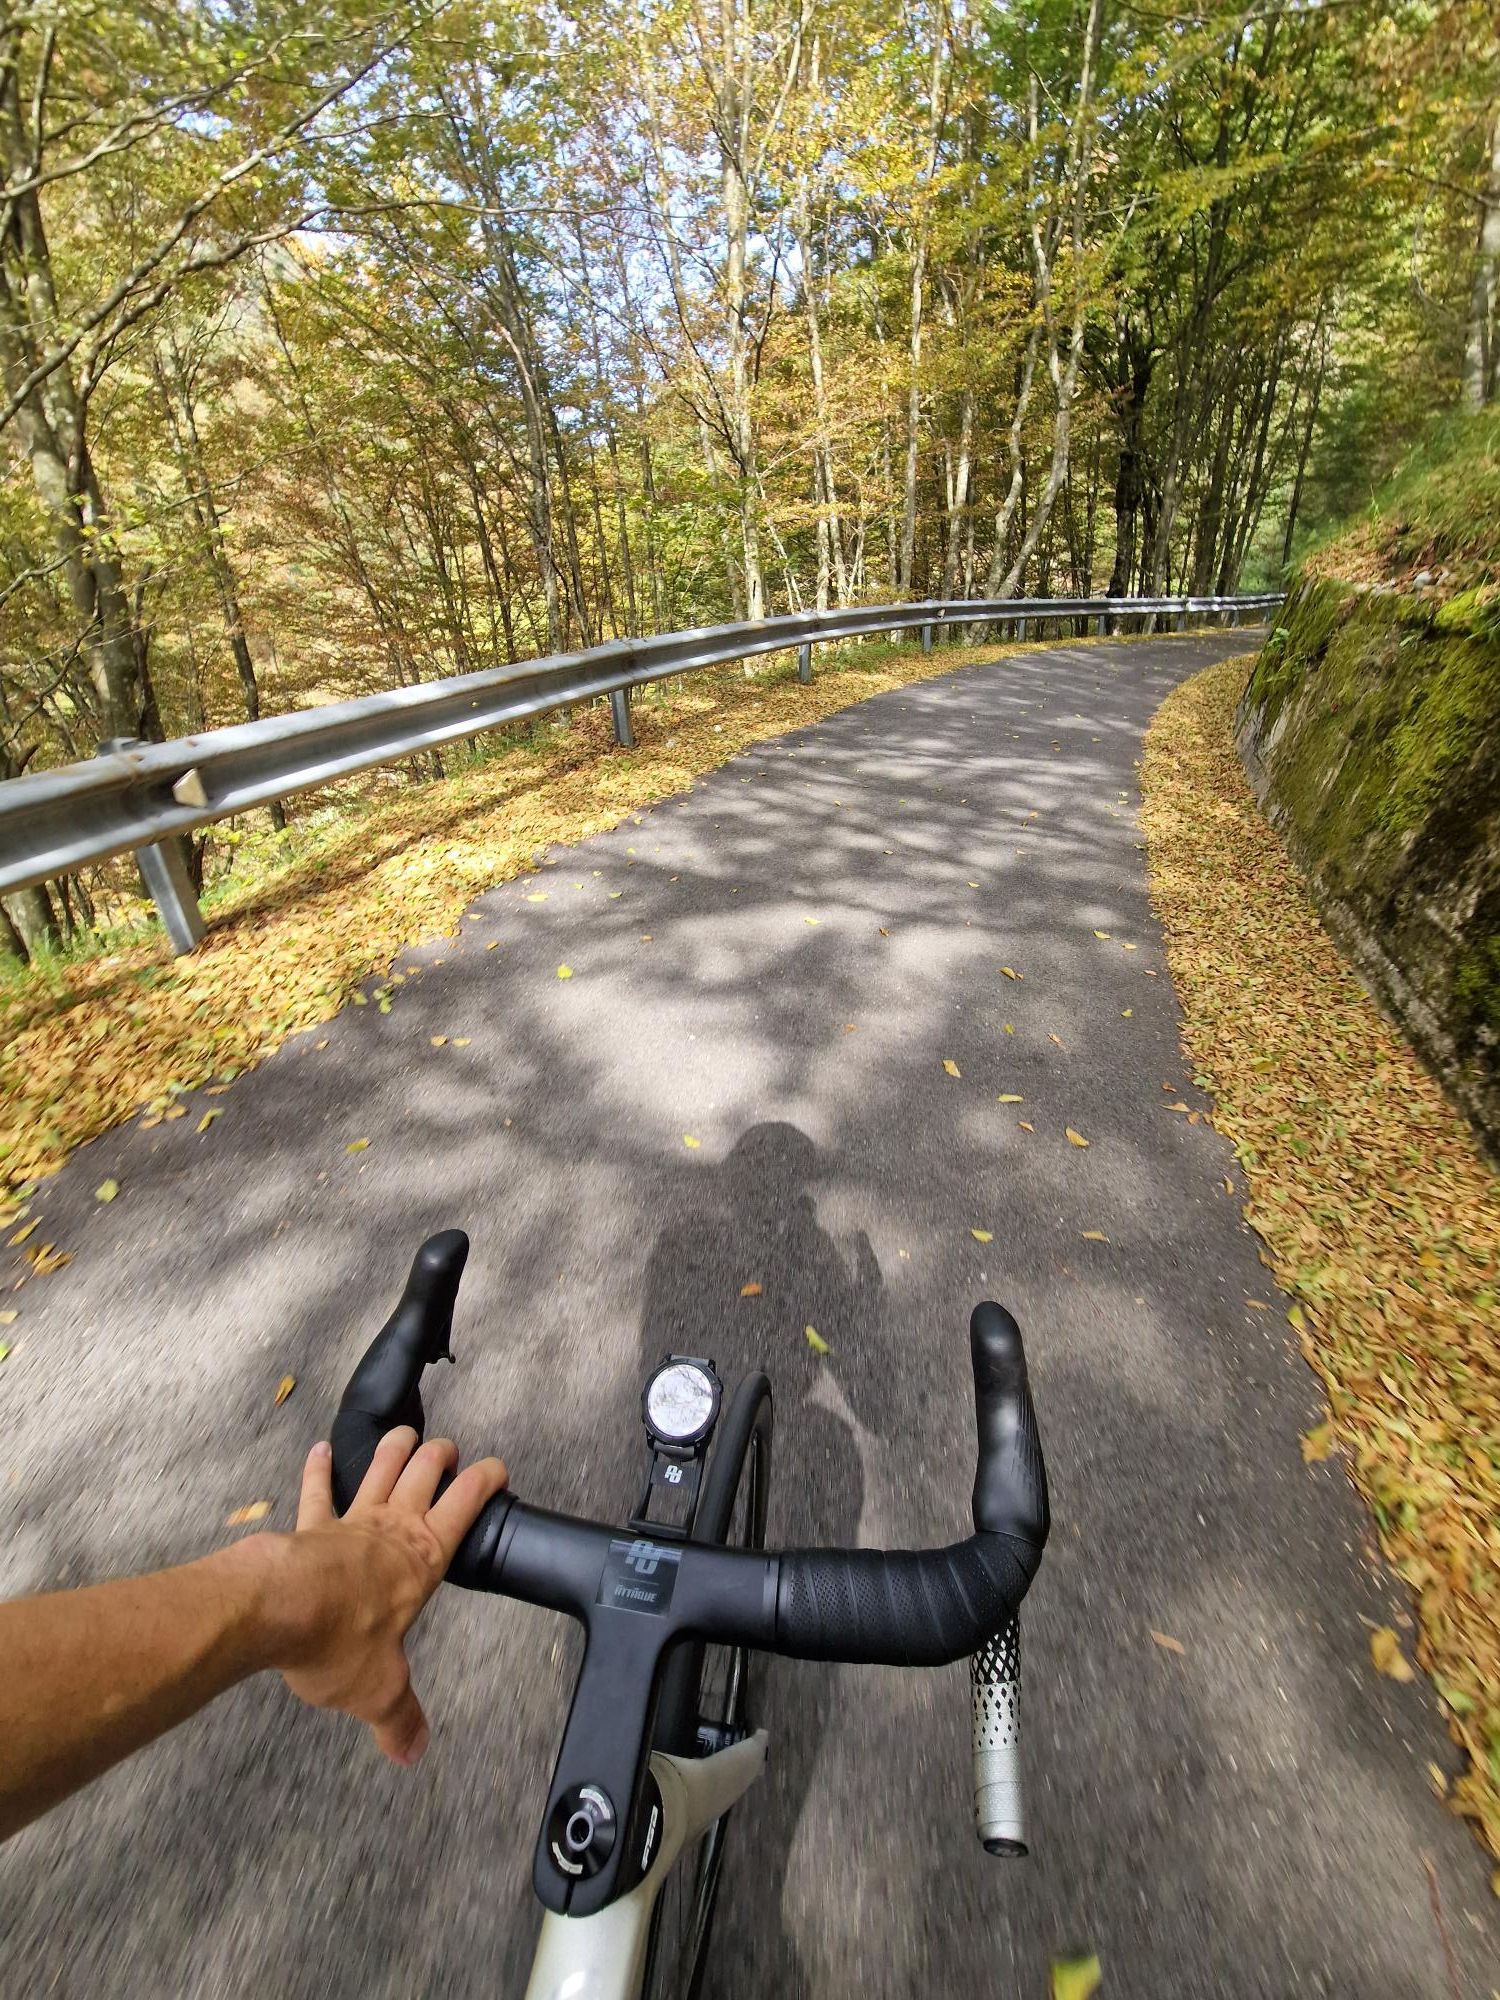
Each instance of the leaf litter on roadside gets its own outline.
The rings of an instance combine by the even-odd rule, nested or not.
[[[1494,1855],[1500,1855],[1500,1439],[1500,1346],[1494,1337],[1500,1288],[1500,1185],[1434,1081],[1374,1006],[1322,927],[1297,867],[1258,810],[1234,746],[1234,719],[1250,663],[1242,658],[1211,667],[1169,694],[1148,732],[1141,774],[1153,903],[1166,931],[1169,964],[1184,1014],[1183,1047],[1216,1099],[1215,1124],[1235,1146],[1244,1173],[1247,1219],[1280,1286],[1295,1299],[1286,1319],[1327,1390],[1335,1421],[1305,1435],[1302,1454],[1313,1465],[1338,1445],[1371,1509],[1384,1551],[1417,1598],[1417,1661],[1431,1673],[1453,1736],[1470,1760],[1447,1794]],[[1412,1670],[1392,1632],[1371,1659]]]

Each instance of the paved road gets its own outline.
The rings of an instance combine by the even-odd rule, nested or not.
[[[469,1448],[498,1443],[527,1499],[619,1517],[632,1495],[640,1372],[671,1344],[770,1367],[780,1400],[773,1538],[928,1543],[962,1530],[973,1461],[964,1325],[976,1297],[1007,1299],[1026,1328],[1053,1485],[1054,1541],[1026,1614],[1026,1730],[1036,1858],[1016,1867],[986,1860],[969,1831],[965,1676],[774,1665],[764,1694],[775,1768],[733,1829],[741,1899],[722,1916],[720,1996],[1042,1995],[1054,1953],[1098,1950],[1111,2000],[1305,1995],[1484,2000],[1500,1957],[1482,1856],[1430,1795],[1427,1763],[1450,1755],[1428,1695],[1372,1675],[1367,1626],[1400,1616],[1340,1467],[1302,1465],[1297,1439],[1321,1409],[1268,1282],[1223,1177],[1239,1173],[1223,1139],[1166,1106],[1202,1103],[1185,1071],[1133,813],[1141,729],[1172,683],[1243,642],[1219,636],[1044,651],[890,694],[737,758],[692,791],[480,902],[457,938],[419,948],[389,1014],[354,1007],[232,1088],[207,1139],[192,1120],[105,1138],[45,1191],[47,1233],[77,1253],[70,1268],[26,1289],[20,1349],[5,1367],[0,1587],[14,1591],[192,1555],[218,1543],[231,1508],[273,1495],[286,1524],[297,1466],[425,1231],[458,1222],[475,1240],[458,1326],[460,1362],[435,1406]],[[272,2000],[519,1994],[530,1942],[529,1853],[575,1656],[573,1637],[544,1615],[445,1591],[415,1648],[436,1737],[420,1774],[387,1771],[340,1721],[304,1715],[271,1683],[247,1688],[0,1855],[0,1990],[7,1996],[233,1995]],[[107,1210],[90,1193],[110,1174],[124,1191]],[[802,1336],[810,1323],[832,1348],[820,1366]],[[1437,1898],[1461,1985],[1445,1973]]]

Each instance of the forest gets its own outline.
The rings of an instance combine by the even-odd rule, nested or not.
[[[0,89],[4,184],[0,260],[0,780],[90,755],[110,737],[165,737],[631,634],[865,601],[1275,586],[1314,539],[1359,506],[1436,420],[1493,401],[1500,358],[1500,55],[1483,0],[1148,6],[1117,0],[917,0],[898,9],[852,0],[449,0],[371,10],[357,0],[39,1],[5,13]],[[111,878],[97,871],[6,899],[0,953],[23,959],[91,934],[111,917]]]

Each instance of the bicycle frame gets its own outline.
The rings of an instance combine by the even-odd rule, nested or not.
[[[639,2000],[652,1915],[661,1888],[684,1848],[736,1803],[764,1771],[768,1734],[760,1729],[744,1740],[706,1758],[688,1760],[656,1752],[649,1765],[660,1791],[664,1824],[655,1858],[641,1882],[596,1914],[579,1918],[545,1913],[525,2000]],[[648,1848],[657,1829],[646,1829]]]

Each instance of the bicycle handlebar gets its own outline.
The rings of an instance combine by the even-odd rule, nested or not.
[[[1019,1328],[1005,1309],[989,1301],[975,1308],[970,1327],[978,1438],[972,1536],[947,1548],[925,1551],[810,1549],[773,1553],[693,1543],[651,1544],[610,1527],[528,1507],[506,1491],[489,1502],[446,1572],[452,1582],[568,1613],[586,1624],[589,1642],[549,1800],[534,1878],[547,1907],[590,1915],[619,1892],[623,1841],[588,1879],[567,1880],[549,1858],[547,1827],[584,1782],[621,1803],[639,1793],[656,1670],[667,1646],[683,1638],[747,1646],[785,1656],[855,1663],[936,1666],[974,1654],[976,1813],[981,1838],[991,1852],[1024,1852],[1014,1774],[1014,1619],[1041,1558],[1050,1525],[1045,1471]],[[469,1243],[461,1231],[431,1237],[417,1254],[401,1302],[350,1378],[332,1431],[334,1498],[340,1513],[351,1504],[381,1437],[396,1424],[425,1429],[418,1385],[424,1367],[450,1355],[451,1318]],[[645,1677],[634,1715],[622,1714],[621,1683]],[[997,1702],[1013,1726],[996,1731]],[[595,1726],[595,1696],[608,1726]]]

